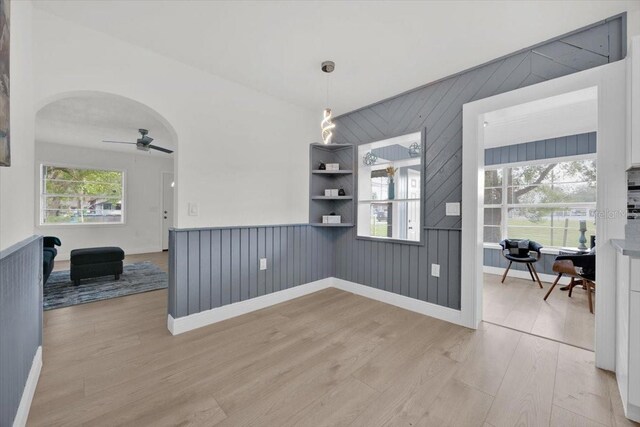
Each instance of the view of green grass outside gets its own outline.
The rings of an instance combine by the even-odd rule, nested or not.
[[[523,218],[509,219],[508,234],[509,238],[524,238],[535,241],[547,247],[576,247],[580,244],[578,240],[580,236],[579,225],[580,218],[554,219],[553,228],[550,218],[543,218],[535,222],[529,221]],[[591,220],[587,220],[586,224],[587,228],[585,235],[587,240],[586,244],[589,248],[589,235],[595,235],[595,223]]]

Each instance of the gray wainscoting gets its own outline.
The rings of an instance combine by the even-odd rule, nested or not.
[[[485,150],[485,166],[527,161],[549,159],[560,157],[573,156],[596,153],[597,149],[597,132],[586,133],[523,143],[499,147],[490,148]]]
[[[0,426],[12,426],[23,393],[36,351],[42,343],[42,241],[40,237],[34,236],[0,252]]]
[[[465,103],[506,92],[622,59],[626,53],[626,15],[620,15],[589,27],[507,56],[469,70],[336,118],[335,142],[361,144],[427,129],[424,178],[426,193],[424,204],[424,224],[427,230],[437,229],[437,237],[433,237],[433,231],[427,231],[425,257],[419,257],[419,262],[409,263],[407,274],[428,290],[435,279],[429,274],[430,263],[441,258],[441,269],[448,272],[437,280],[437,297],[427,295],[427,300],[454,308],[460,307],[460,273],[451,274],[452,269],[460,267],[460,251],[451,250],[450,243],[440,250],[440,242],[451,242],[459,238],[462,217],[445,216],[445,202],[461,202],[462,176],[462,108]],[[362,259],[372,259],[373,244],[356,241],[354,231],[339,238],[337,252],[344,253],[354,249]],[[339,264],[335,276],[345,279],[353,279],[353,272]],[[366,278],[377,274],[373,269],[375,264],[371,263],[371,271],[358,274],[355,281],[365,284]],[[390,246],[393,253],[411,252],[410,248]],[[448,257],[441,255],[445,250]],[[429,264],[422,265],[425,259]]]
[[[459,230],[443,230],[431,229],[425,230],[425,245],[408,244],[370,240],[356,239],[356,228],[338,231],[336,245],[336,264],[335,277],[425,301],[456,309],[460,309],[460,286],[450,286],[451,283],[460,283],[460,256],[461,234]],[[428,270],[433,262],[440,265],[440,278],[432,276]]]
[[[313,227],[307,224],[292,225],[225,228],[214,228],[187,230],[171,230],[170,238],[169,314],[177,318],[278,291],[332,276],[335,269],[334,245],[335,237],[331,229]],[[259,258],[267,258],[267,270],[259,271]]]

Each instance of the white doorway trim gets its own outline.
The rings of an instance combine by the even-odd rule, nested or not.
[[[598,241],[598,254],[596,262],[597,281],[595,348],[596,366],[609,370],[615,370],[616,287],[615,250],[609,243],[611,238],[623,238],[626,215],[618,214],[626,211],[626,178],[625,169],[626,125],[626,64],[624,60],[555,79],[463,105],[462,243],[461,306],[461,318],[464,325],[476,329],[482,318],[483,253],[482,235],[484,192],[484,134],[483,117],[485,113],[566,93],[596,87],[598,100],[598,149],[597,168],[598,172],[597,203],[598,217],[603,216],[596,224],[596,233]]]
[[[167,234],[168,235],[168,230],[165,226],[165,220],[164,222],[165,212],[165,183],[169,181],[165,180],[166,176],[171,176],[172,182],[175,182],[174,172],[166,172],[162,171],[160,179],[160,215],[161,213],[160,222],[160,250],[164,251],[168,249],[168,244],[166,249],[165,247],[164,240],[166,236],[164,235]],[[173,227],[175,219],[174,213],[175,199],[175,191],[171,205],[171,211],[169,214],[172,222],[169,226],[169,228]],[[167,240],[168,243],[168,236]]]

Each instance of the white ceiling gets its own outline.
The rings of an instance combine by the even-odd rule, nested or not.
[[[497,147],[552,138],[597,131],[598,122],[597,115],[597,88],[593,87],[523,104],[518,105],[484,114],[484,144],[485,148]]]
[[[38,8],[247,86],[301,106],[317,110],[325,107],[326,81],[319,64],[328,59],[336,61],[336,69],[330,77],[330,105],[338,115],[353,110],[606,18],[626,10],[640,11],[640,0],[614,1],[443,1],[415,2],[263,1],[230,2],[226,1],[70,1],[36,0]]]
[[[111,144],[100,142],[105,139],[129,142],[135,142],[140,136],[137,129],[144,128],[149,130],[149,136],[154,138],[153,144],[170,149],[175,150],[175,144],[170,133],[156,115],[143,105],[136,102],[119,96],[103,94],[85,94],[59,100],[45,106],[36,115],[35,137],[37,141],[96,148],[106,150],[158,156],[172,156],[172,154],[159,153],[152,150],[149,153],[137,150],[135,146],[122,144]]]

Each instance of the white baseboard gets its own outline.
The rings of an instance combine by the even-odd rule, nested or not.
[[[640,422],[640,407],[630,403],[627,404],[627,408],[626,416],[627,418],[636,422]]]
[[[26,426],[27,421],[31,405],[36,389],[42,366],[42,346],[39,346],[34,356],[31,368],[23,392],[17,412],[13,423],[13,427],[21,427]]]
[[[180,334],[189,331],[261,309],[328,288],[332,283],[332,278],[327,278],[275,292],[262,296],[212,309],[187,316],[174,319],[171,315],[168,315],[168,329],[174,335]]]
[[[452,323],[464,326],[461,315],[461,311],[401,295],[345,280],[333,278],[333,287],[365,297],[421,314],[432,317]]]
[[[523,279],[531,280],[531,277],[528,271],[516,270],[512,268],[509,272],[507,277],[513,277]],[[483,272],[489,274],[498,275],[503,276],[505,269],[501,267],[483,266]],[[557,276],[538,272],[538,276],[542,282],[553,283]],[[570,278],[563,276],[557,284],[565,285],[570,282]]]
[[[464,325],[461,315],[461,311],[434,304],[348,281],[331,277],[290,288],[259,297],[223,306],[186,316],[177,318],[168,315],[167,326],[172,335],[176,335],[274,305],[331,287],[389,304],[418,313],[460,325]]]

